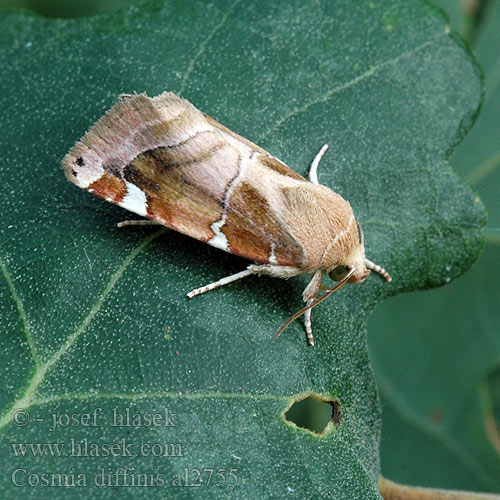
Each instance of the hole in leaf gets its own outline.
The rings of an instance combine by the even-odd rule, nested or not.
[[[333,426],[337,426],[341,424],[343,419],[340,402],[336,399],[331,399],[313,394],[310,394],[295,401],[284,414],[284,420],[306,430],[318,435],[325,435]]]

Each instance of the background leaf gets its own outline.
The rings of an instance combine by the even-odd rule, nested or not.
[[[465,3],[445,1],[437,2],[452,13],[452,17],[468,36],[484,69],[485,79],[485,92],[482,112],[471,132],[450,158],[452,166],[473,185],[488,209],[488,222],[485,229],[485,249],[478,263],[465,275],[449,286],[433,291],[396,297],[380,305],[370,320],[369,333],[370,353],[381,395],[383,411],[383,428],[381,444],[382,473],[395,481],[423,486],[500,492],[500,342],[499,329],[500,319],[499,254],[500,236],[500,139],[498,118],[500,114],[500,2],[495,0],[475,4],[483,9],[479,24],[473,30],[475,13],[459,9]]]
[[[466,184],[446,165],[445,158],[471,125],[477,112],[481,89],[478,69],[441,14],[427,3],[359,2],[221,2],[149,2],[112,16],[76,21],[52,21],[13,12],[2,17],[0,35],[3,67],[0,100],[4,113],[0,173],[5,208],[0,226],[2,349],[1,435],[0,450],[7,465],[0,479],[6,498],[43,498],[54,495],[52,488],[13,485],[12,481],[37,481],[39,473],[73,473],[88,485],[57,489],[58,498],[87,498],[90,491],[104,498],[155,498],[162,494],[183,498],[246,498],[291,497],[377,498],[379,415],[378,398],[367,355],[365,323],[378,300],[401,291],[442,284],[461,274],[476,259],[481,245],[482,205]],[[369,258],[387,267],[395,279],[390,286],[375,276],[359,287],[348,287],[313,314],[317,345],[307,350],[302,327],[297,321],[277,343],[270,340],[276,328],[299,307],[306,278],[283,281],[256,277],[187,302],[186,291],[243,268],[247,263],[172,232],[134,229],[118,230],[114,224],[130,215],[66,183],[59,162],[68,149],[122,92],[145,91],[152,96],[166,89],[178,92],[227,126],[261,145],[303,173],[322,143],[331,144],[319,178],[350,201],[364,228]],[[283,422],[282,413],[296,400],[311,392],[340,401],[343,421],[322,438]],[[167,426],[112,426],[113,411],[170,414]],[[13,443],[64,444],[63,456],[15,456]],[[114,456],[65,456],[72,443],[84,445],[86,439],[101,446],[117,443]],[[121,488],[114,483],[125,466],[129,475],[141,474],[157,488]],[[223,469],[226,481],[234,467],[239,486],[207,486],[208,469]],[[172,481],[187,470],[191,482],[203,470],[203,488],[174,488]],[[103,415],[90,425],[69,416],[93,413]],[[31,421],[21,427],[22,411],[12,423],[12,409],[27,410]],[[140,449],[141,442],[167,454],[157,458]],[[69,424],[51,431],[53,413]],[[101,471],[112,487],[92,486]]]

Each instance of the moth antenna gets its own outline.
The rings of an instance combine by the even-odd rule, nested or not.
[[[382,267],[365,258],[364,262],[366,267],[376,272],[382,276],[386,281],[390,282],[393,280],[392,279],[388,272]]]
[[[342,288],[346,284],[348,280],[355,272],[356,268],[352,268],[346,276],[332,288],[328,290],[319,298],[296,313],[285,322],[280,328],[275,335],[273,339],[277,339],[281,334],[289,325],[292,322],[306,312],[307,310],[311,309],[327,298],[330,294]]]
[[[311,164],[309,174],[309,178],[310,182],[314,184],[319,185],[319,183],[317,175],[317,168],[320,161],[324,154],[328,148],[328,144],[326,144],[322,146],[322,147],[316,155]]]
[[[364,234],[362,226],[360,222],[356,221],[356,223],[358,228],[360,243],[362,247],[364,244]]]

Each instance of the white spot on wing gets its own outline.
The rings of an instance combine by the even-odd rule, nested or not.
[[[219,221],[215,222],[210,226],[215,235],[207,243],[217,248],[221,249],[225,251],[229,251],[228,242],[226,235],[221,231],[221,229],[225,223],[226,218],[226,214],[224,213]]]
[[[226,235],[220,230],[224,225],[226,221],[226,214],[227,213],[223,212],[220,220],[215,222],[211,226],[211,228],[214,233],[214,235],[208,242],[210,245],[228,252],[230,252]],[[237,174],[230,183],[227,189],[224,197],[223,206],[225,206],[230,198],[233,191],[244,171],[245,163],[246,159],[242,158],[240,162],[239,170]]]
[[[275,246],[274,241],[271,245],[270,253],[268,261],[271,264],[278,264],[278,262],[275,255]]]
[[[145,193],[142,191],[135,185],[126,181],[125,182],[127,189],[127,193],[119,205],[124,208],[137,214],[143,216],[147,216],[147,199]]]

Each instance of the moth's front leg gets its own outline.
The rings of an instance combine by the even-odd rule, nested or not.
[[[322,272],[321,270],[317,270],[313,275],[310,282],[305,289],[303,293],[303,299],[306,303],[306,306],[310,306],[313,302],[317,296],[321,288]],[[311,314],[312,309],[307,309],[304,314],[304,322],[305,326],[308,345],[313,346],[314,344],[314,338],[312,333]]]
[[[240,272],[226,277],[204,286],[193,290],[186,295],[190,298],[238,280],[253,274],[284,278],[295,276],[301,272],[300,268],[289,266],[282,266],[266,264],[261,265],[257,264],[253,264],[248,266],[246,270]]]
[[[146,219],[143,219],[139,220],[127,220],[117,223],[117,227],[120,228],[127,226],[137,226],[158,225],[164,225],[159,222],[152,220]]]
[[[193,290],[188,293],[187,296],[190,299],[197,295],[199,295],[206,292],[225,285],[243,278],[256,273],[248,267],[247,269],[238,273],[220,279],[216,281],[204,286]]]

